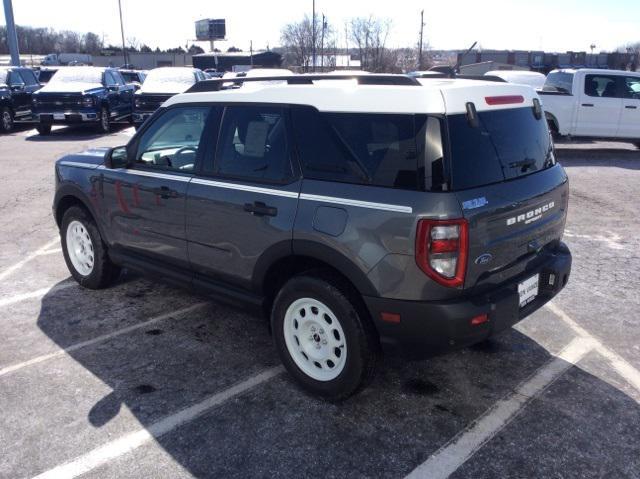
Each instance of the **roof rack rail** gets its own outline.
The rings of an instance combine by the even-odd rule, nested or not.
[[[191,86],[186,92],[187,93],[218,91],[222,89],[224,84],[230,84],[239,85],[247,82],[270,81],[286,81],[289,85],[311,84],[315,81],[324,80],[356,80],[359,85],[383,85],[406,86],[420,86],[422,85],[414,78],[405,75],[391,74],[301,74],[299,75],[275,76],[253,77],[240,77],[221,79],[210,79],[198,82]]]

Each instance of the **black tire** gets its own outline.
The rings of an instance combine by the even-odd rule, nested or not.
[[[109,259],[106,246],[103,241],[94,220],[87,212],[84,208],[77,206],[72,206],[64,213],[60,229],[62,248],[65,261],[70,272],[76,281],[82,286],[91,289],[101,289],[110,285],[118,276],[120,272],[120,268],[112,263]],[[93,250],[93,266],[89,274],[82,274],[74,265],[69,253],[67,242],[67,231],[73,222],[78,222],[83,225],[90,238]]]
[[[52,124],[41,123],[36,126],[36,130],[37,130],[39,134],[45,136],[50,135],[52,127]]]
[[[0,130],[4,133],[9,133],[13,130],[14,126],[14,116],[12,111],[9,107],[5,106],[0,109]]]
[[[635,142],[633,143],[639,150],[640,148],[640,142]]]
[[[103,106],[100,112],[100,116],[98,124],[98,131],[101,133],[109,133],[111,130],[111,126],[110,115],[109,111],[107,107]]]
[[[294,379],[305,389],[314,394],[333,401],[343,400],[354,394],[370,383],[374,375],[380,347],[377,335],[355,291],[339,277],[319,272],[307,273],[292,278],[281,288],[274,301],[271,316],[271,324],[275,346],[283,364]],[[344,333],[346,346],[345,351],[346,360],[341,371],[333,380],[318,380],[305,373],[296,363],[287,345],[285,337],[285,316],[290,306],[296,301],[304,298],[310,298],[326,305],[337,319]]]

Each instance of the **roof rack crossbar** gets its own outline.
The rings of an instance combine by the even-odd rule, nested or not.
[[[229,84],[240,85],[247,82],[270,81],[286,81],[289,85],[311,84],[315,81],[326,80],[356,80],[359,85],[384,85],[407,86],[422,86],[415,78],[404,75],[382,74],[368,74],[364,75],[352,74],[322,74],[304,75],[297,75],[253,77],[243,77],[211,79],[205,80],[194,84],[185,92],[189,93],[217,91],[222,89],[224,84]]]

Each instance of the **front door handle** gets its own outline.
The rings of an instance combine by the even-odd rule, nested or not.
[[[166,186],[160,186],[162,187],[156,188],[152,191],[161,198],[166,199],[168,199],[176,196],[176,192],[170,188]]]
[[[244,211],[249,212],[254,215],[259,216],[277,216],[277,208],[267,205],[263,202],[254,202],[253,204],[249,203],[244,203]]]
[[[625,108],[628,109],[637,109],[637,106],[630,105],[626,105]]]
[[[585,107],[594,107],[594,104],[588,103],[583,103],[582,106]]]

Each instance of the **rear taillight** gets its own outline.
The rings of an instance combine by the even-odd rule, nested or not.
[[[440,284],[449,287],[463,287],[467,262],[468,246],[468,224],[465,219],[447,220],[441,220],[421,219],[418,224],[416,242],[416,262],[423,272]]]

